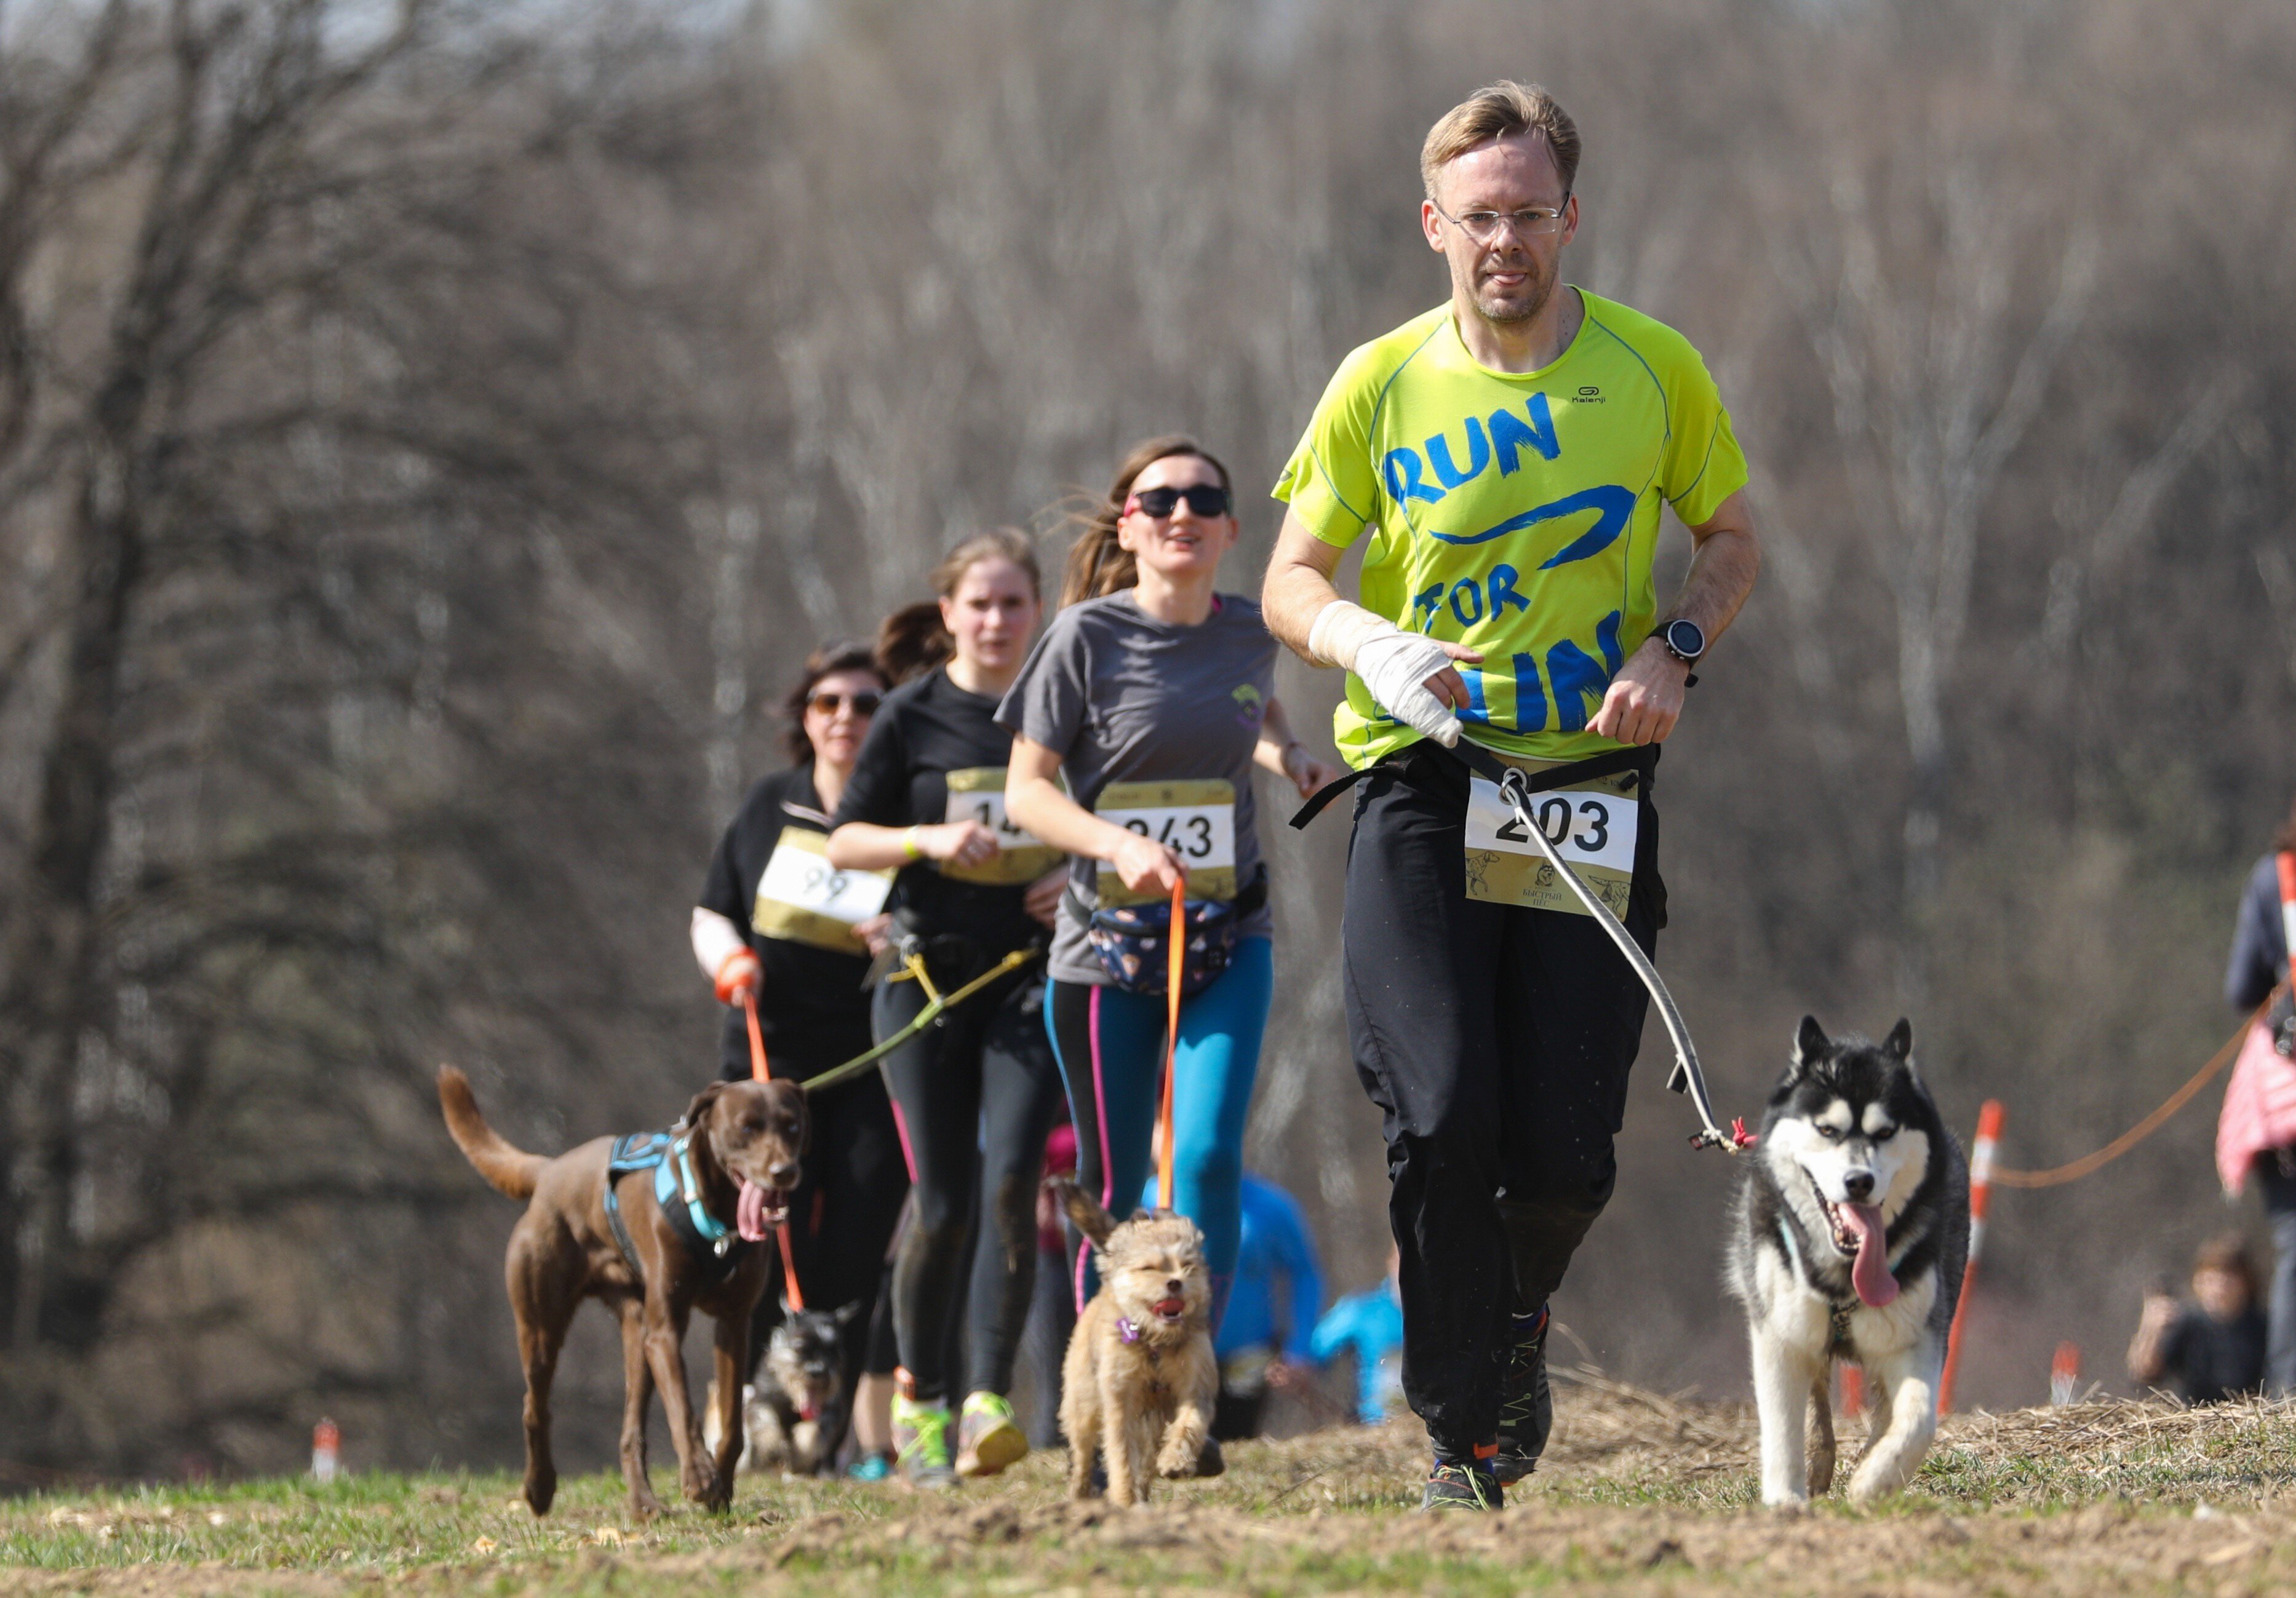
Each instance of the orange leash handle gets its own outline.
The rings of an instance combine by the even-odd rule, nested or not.
[[[1185,876],[1173,884],[1168,943],[1168,1019],[1166,1054],[1158,1123],[1160,1146],[1158,1176],[1158,1209],[1170,1210],[1174,1202],[1174,1076],[1185,952]]]
[[[2296,852],[2282,851],[2276,855],[2276,869],[2282,909],[2284,933],[2289,958],[2290,980],[2296,985]]]
[[[754,990],[743,992],[743,1004],[750,1047],[753,1079],[761,1082],[771,1080],[770,1069],[763,1043]],[[788,1222],[776,1226],[783,1270],[783,1281],[786,1297],[791,1308],[795,1311],[804,1311],[805,1304],[794,1266]]]

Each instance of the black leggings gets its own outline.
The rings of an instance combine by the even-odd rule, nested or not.
[[[811,1097],[812,1127],[800,1183],[790,1198],[791,1254],[807,1308],[832,1312],[856,1303],[843,1339],[848,1390],[863,1372],[871,1314],[879,1296],[883,1264],[909,1185],[894,1116],[882,1080],[872,1074]],[[784,1295],[777,1243],[772,1248],[775,1289],[762,1299],[753,1322],[751,1366],[781,1316],[777,1299]],[[776,1061],[776,1072],[802,1078],[839,1062]]]
[[[1008,1392],[1033,1290],[1037,1250],[1035,1200],[1046,1137],[1062,1102],[1059,1073],[1042,1020],[1042,978],[1026,968],[970,998],[886,1058],[882,1068],[909,1158],[915,1210],[895,1258],[893,1299],[896,1336],[914,1397],[926,1401],[950,1398],[955,1361],[948,1352],[957,1315],[966,1315],[966,1391]],[[914,981],[881,983],[872,1012],[878,1037],[889,1037],[921,1011],[927,998]]]

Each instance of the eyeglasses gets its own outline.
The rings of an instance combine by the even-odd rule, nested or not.
[[[1139,511],[1156,520],[1168,519],[1183,499],[1195,516],[1208,519],[1228,514],[1233,501],[1229,489],[1212,484],[1195,484],[1184,488],[1159,487],[1138,491],[1126,501],[1125,513]]]
[[[882,701],[883,696],[879,692],[863,692],[848,695],[833,692],[810,693],[806,701],[808,710],[817,710],[832,717],[849,705],[857,716],[865,717],[872,716]]]
[[[1507,213],[1488,210],[1474,210],[1455,217],[1437,205],[1437,213],[1460,228],[1476,244],[1485,247],[1497,241],[1503,233],[1512,232],[1526,236],[1550,235],[1561,230],[1570,196],[1567,193],[1562,206],[1553,210],[1535,208]]]

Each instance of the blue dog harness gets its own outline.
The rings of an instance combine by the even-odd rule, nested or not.
[[[737,1234],[709,1212],[702,1201],[689,1149],[694,1132],[668,1131],[622,1135],[612,1143],[603,1203],[619,1249],[634,1274],[643,1281],[644,1273],[617,1196],[617,1180],[627,1173],[652,1170],[655,1200],[690,1253],[701,1262],[706,1281],[722,1280],[739,1262]]]

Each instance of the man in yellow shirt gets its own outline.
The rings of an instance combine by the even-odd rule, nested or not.
[[[1349,670],[1334,735],[1360,776],[1343,938],[1347,1010],[1358,1073],[1385,1116],[1405,1334],[1404,1389],[1435,1444],[1426,1507],[1491,1508],[1539,1456],[1550,1419],[1544,1358],[1547,1299],[1614,1184],[1613,1147],[1648,998],[1625,959],[1557,881],[1490,784],[1451,752],[1463,734],[1533,774],[1537,821],[1647,951],[1665,917],[1650,793],[1659,743],[1673,730],[1700,660],[1743,603],[1759,564],[1739,448],[1711,377],[1686,340],[1648,316],[1562,283],[1559,258],[1579,224],[1576,126],[1542,88],[1505,82],[1482,90],[1437,122],[1422,153],[1424,235],[1449,266],[1451,300],[1346,357],[1275,491],[1289,507],[1263,594],[1267,626],[1308,661]],[[1651,572],[1663,502],[1674,507],[1696,545],[1684,588],[1661,612]],[[1343,553],[1367,534],[1358,606],[1341,598],[1331,581]]]

